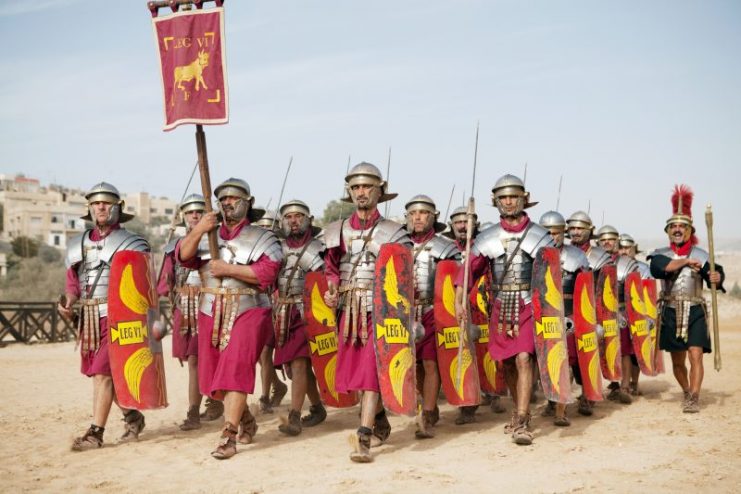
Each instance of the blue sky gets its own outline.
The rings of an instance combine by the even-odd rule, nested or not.
[[[348,154],[354,162],[371,161],[385,171],[388,148],[392,146],[391,189],[401,195],[391,205],[391,214],[399,214],[407,198],[421,192],[432,196],[444,212],[453,184],[456,205],[470,189],[476,121],[481,124],[475,197],[483,218],[495,218],[488,196],[495,179],[506,172],[521,175],[528,162],[527,186],[540,205],[531,211],[535,218],[556,205],[559,177],[564,176],[559,209],[567,215],[590,204],[594,223],[607,222],[638,237],[658,237],[669,214],[669,194],[674,183],[688,182],[696,192],[694,212],[700,224],[705,204],[713,202],[717,237],[740,237],[738,194],[741,170],[741,3],[734,1],[565,2],[485,1],[230,1],[225,2],[228,79],[230,88],[230,124],[206,128],[212,184],[232,175],[248,179],[258,203],[276,202],[289,156],[295,157],[284,198],[304,198],[319,216],[326,201],[340,195]],[[18,173],[83,189],[104,178],[126,191],[142,190],[179,199],[196,158],[193,125],[163,133],[161,91],[150,18],[144,1],[94,3],[77,0],[0,1],[0,42],[5,46],[0,83],[0,173]]]

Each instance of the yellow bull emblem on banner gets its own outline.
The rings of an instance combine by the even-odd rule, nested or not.
[[[209,54],[202,49],[198,54],[194,61],[189,64],[175,67],[174,72],[174,87],[182,90],[187,100],[187,89],[181,84],[184,82],[189,82],[195,79],[195,90],[199,92],[202,85],[204,89],[208,89],[203,78],[203,71],[209,64]],[[171,106],[174,106],[174,90],[171,101]]]

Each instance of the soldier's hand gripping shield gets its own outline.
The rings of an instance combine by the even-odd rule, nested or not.
[[[595,294],[598,322],[602,329],[602,336],[599,340],[600,350],[600,360],[603,377],[610,381],[620,381],[622,376],[620,341],[617,317],[618,304],[617,293],[617,274],[615,265],[608,265],[600,268],[595,289]]]
[[[556,247],[544,247],[537,251],[533,266],[532,288],[533,314],[535,325],[535,347],[540,373],[541,382],[546,399],[560,403],[568,403],[572,401],[564,320],[564,311],[560,254]]]
[[[457,386],[458,351],[460,330],[455,314],[455,287],[453,282],[460,265],[456,260],[443,260],[438,263],[435,278],[434,313],[436,333],[435,338],[436,351],[442,388],[448,402],[455,406],[467,406],[479,404],[479,394],[480,385],[475,356],[477,352],[472,338],[464,338],[463,361],[461,365],[461,381]]]
[[[337,408],[344,408],[353,406],[358,403],[358,396],[356,392],[348,393],[339,393],[336,389],[335,380],[336,374],[338,345],[337,341],[337,321],[334,309],[327,306],[324,300],[324,295],[328,289],[326,277],[320,272],[308,272],[305,277],[303,298],[304,302],[304,314],[306,326],[306,337],[309,344],[311,361],[322,401],[325,405]]]
[[[630,331],[631,343],[641,371],[645,375],[652,376],[656,375],[653,364],[653,340],[650,335],[646,309],[643,299],[643,289],[642,280],[639,272],[633,272],[626,275],[625,284],[626,312]]]
[[[583,395],[590,401],[602,401],[602,378],[600,370],[600,360],[598,340],[596,332],[597,316],[595,304],[593,272],[589,271],[580,271],[577,276],[575,282],[573,310],[574,328],[574,335],[576,343],[578,363],[582,378]]]
[[[124,408],[141,410],[167,407],[167,398],[164,365],[161,342],[154,337],[153,330],[155,322],[159,323],[158,299],[154,278],[156,274],[151,254],[137,251],[122,251],[113,255],[110,272],[108,298],[109,356],[114,386],[119,405]]]
[[[415,346],[411,329],[414,321],[413,258],[411,248],[398,244],[383,244],[380,249],[375,266],[375,278],[373,298],[373,311],[374,343],[382,401],[391,412],[413,416],[416,412],[416,367]]]

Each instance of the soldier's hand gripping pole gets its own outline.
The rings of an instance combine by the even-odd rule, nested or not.
[[[717,290],[716,283],[710,282],[711,293],[712,315],[713,336],[714,358],[714,367],[716,371],[720,371],[721,367],[721,357],[719,341],[719,328],[717,302]],[[715,262],[713,232],[713,215],[711,205],[708,204],[705,215],[708,238],[710,272],[715,272]]]
[[[205,200],[205,210],[207,214],[213,212],[211,197],[212,196],[205,135],[201,124],[196,124],[196,139],[200,176],[203,196]],[[208,234],[209,251],[212,259],[218,259],[218,248],[217,233],[216,229],[212,229]]]

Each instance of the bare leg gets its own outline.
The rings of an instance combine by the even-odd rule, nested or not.
[[[307,365],[307,395],[311,404],[313,405],[317,405],[321,403],[320,393],[319,392],[317,382],[313,370],[310,365]]]
[[[622,369],[621,386],[622,390],[627,392],[629,389],[631,376],[633,371],[633,367],[631,359],[629,355],[623,355],[621,359]]]
[[[532,359],[528,353],[521,353],[516,356],[517,382],[516,388],[517,392],[515,401],[518,415],[526,415],[529,411],[530,398],[532,391],[533,378],[532,367]]]
[[[93,424],[100,427],[105,427],[107,422],[111,407],[114,400],[114,394],[113,381],[111,376],[97,374],[93,376],[94,391],[93,398]],[[127,410],[121,409],[125,412]]]
[[[236,391],[227,391],[224,398],[224,413],[225,421],[235,426],[240,423],[241,417],[246,405],[247,394]]]
[[[517,387],[518,379],[518,369],[515,361],[515,357],[513,357],[503,361],[504,378],[511,395],[516,410],[516,408],[518,393],[518,385]]]
[[[261,374],[262,397],[269,397],[270,393],[270,386],[272,382],[273,375],[275,371],[272,360],[273,347],[265,346],[262,351],[260,356]]]
[[[700,347],[693,346],[689,348],[690,372],[689,391],[695,395],[699,395],[704,376],[703,355],[703,349]]]
[[[202,396],[199,389],[198,372],[198,358],[194,355],[188,356],[189,382],[188,392],[189,400],[189,404],[191,407],[195,406],[200,407],[202,399]]]
[[[382,410],[382,405],[381,405],[378,392],[370,391],[365,391],[363,394],[361,404],[361,426],[363,427],[372,428],[375,421],[375,415]]]
[[[434,410],[437,403],[438,393],[440,385],[440,380],[438,372],[437,362],[433,360],[423,360],[424,373],[423,392],[423,410],[428,411]]]
[[[291,396],[291,409],[300,412],[303,406],[304,400],[307,393],[308,369],[309,367],[307,358],[297,358],[290,362],[292,375]]]
[[[685,363],[687,351],[677,351],[670,353],[672,361],[673,373],[677,381],[684,392],[690,392],[690,387],[687,370]]]

